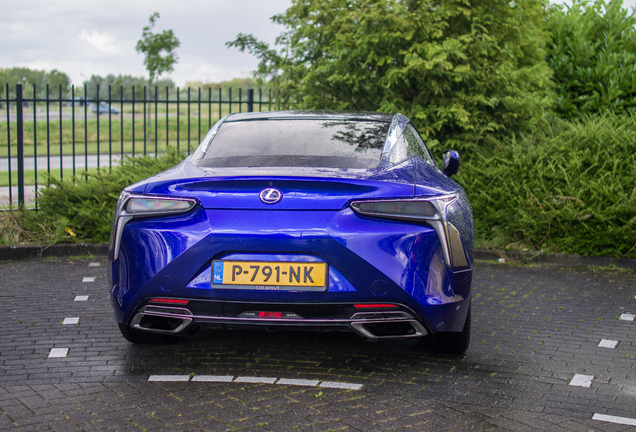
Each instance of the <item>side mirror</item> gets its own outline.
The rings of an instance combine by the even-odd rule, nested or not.
[[[454,150],[446,150],[443,154],[443,173],[449,177],[457,173],[459,169],[460,163],[460,157],[458,152]]]

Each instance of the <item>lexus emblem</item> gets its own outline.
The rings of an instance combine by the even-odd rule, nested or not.
[[[259,195],[260,200],[264,203],[269,204],[273,204],[278,202],[282,199],[283,195],[281,191],[275,188],[266,188],[261,191]]]

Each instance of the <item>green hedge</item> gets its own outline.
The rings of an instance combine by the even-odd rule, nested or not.
[[[472,204],[475,217],[476,236],[481,246],[505,249],[546,249],[584,255],[599,255],[636,258],[636,118],[607,114],[596,117],[585,117],[578,121],[555,120],[548,129],[528,136],[513,137],[488,154],[473,155],[471,161],[460,169],[459,182],[464,185]]]
[[[601,116],[586,117],[578,121],[554,120],[548,128],[542,131],[501,142],[487,153],[477,153],[461,168],[456,180],[465,187],[473,206],[477,243],[481,247],[501,249],[522,249],[559,251],[584,255],[599,255],[636,258],[636,118],[606,114]],[[184,155],[171,148],[167,154],[159,157],[138,157],[127,159],[121,166],[89,175],[87,182],[81,176],[74,182],[51,179],[52,186],[41,193],[39,212],[27,212],[19,217],[6,215],[0,223],[11,236],[1,239],[4,244],[27,241],[45,243],[69,241],[103,242],[108,240],[115,204],[121,190],[128,185],[178,164]]]
[[[28,218],[29,227],[42,225],[55,233],[54,241],[78,241],[103,242],[108,241],[116,203],[120,193],[125,187],[176,165],[183,159],[184,155],[173,148],[169,148],[166,154],[157,157],[143,156],[125,159],[120,166],[113,167],[111,171],[103,169],[96,173],[90,172],[86,178],[79,174],[74,183],[71,179],[62,181],[51,176],[51,186],[43,189],[38,201],[40,210]]]

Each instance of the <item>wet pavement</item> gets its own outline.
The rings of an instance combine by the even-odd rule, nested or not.
[[[370,343],[351,333],[277,333],[204,330],[169,347],[135,346],[121,338],[109,305],[104,257],[89,259],[51,259],[0,263],[0,429],[13,431],[66,430],[95,430],[324,431],[424,430],[431,431],[529,430],[613,431],[636,430],[636,320],[636,272],[549,266],[519,266],[477,263],[473,293],[473,335],[470,349],[464,357],[443,356],[417,349],[413,342]]]

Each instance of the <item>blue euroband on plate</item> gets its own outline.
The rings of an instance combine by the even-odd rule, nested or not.
[[[373,341],[404,339],[441,352],[460,355],[468,349],[470,338],[471,292],[473,261],[473,220],[470,206],[464,190],[450,178],[459,169],[459,154],[453,150],[445,151],[441,170],[418,132],[406,116],[367,112],[280,111],[227,115],[212,127],[194,153],[176,167],[128,187],[120,195],[113,224],[109,254],[110,299],[122,336],[134,343],[170,343],[205,326],[219,329],[252,328],[271,330],[346,330]]]
[[[224,265],[222,261],[218,262],[215,262],[213,266],[213,284],[223,284],[223,273]]]

